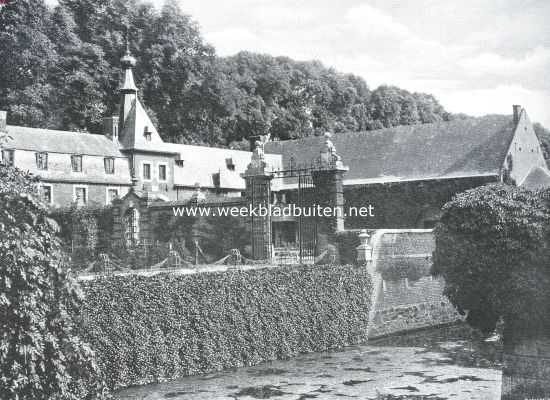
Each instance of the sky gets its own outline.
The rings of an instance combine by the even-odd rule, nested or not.
[[[434,94],[449,112],[483,115],[491,113],[512,114],[512,103],[524,106],[533,121],[538,121],[550,128],[550,12],[550,1],[546,0],[321,0],[235,0],[228,1],[200,0],[179,0],[182,9],[198,22],[207,41],[216,48],[218,55],[225,56],[244,50],[287,56],[299,60],[317,59],[341,72],[352,73],[363,77],[372,90],[381,84],[392,84],[411,91],[420,91]],[[160,7],[164,0],[148,0]]]

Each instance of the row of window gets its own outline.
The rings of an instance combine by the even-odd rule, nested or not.
[[[73,188],[73,201],[78,205],[82,206],[88,204],[89,200],[88,195],[88,187],[86,186],[75,185]],[[42,198],[49,204],[53,204],[53,186],[49,184],[42,184],[40,187]],[[114,200],[119,197],[119,188],[106,188],[106,204],[110,204]]]
[[[36,165],[37,169],[42,170],[48,170],[48,152],[35,152]],[[83,172],[83,155],[71,155],[71,167],[73,172]],[[106,174],[115,174],[115,157],[104,157],[104,169]],[[2,152],[2,160],[5,164],[13,166],[14,164],[14,150],[10,149],[3,149]]]
[[[142,179],[145,181],[150,181],[152,178],[152,167],[151,163],[143,163],[142,166]],[[165,164],[159,164],[157,165],[158,169],[158,180],[162,182],[166,182],[167,180],[167,165]]]

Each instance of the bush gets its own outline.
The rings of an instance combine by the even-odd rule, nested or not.
[[[193,274],[189,275],[163,274],[147,277],[134,275],[90,281],[86,285],[87,300],[84,309],[87,322],[82,331],[97,352],[109,385],[113,388],[146,383],[234,367],[253,365],[264,361],[291,357],[304,352],[321,351],[366,341],[371,288],[370,278],[364,268],[348,266],[301,266]]]
[[[489,185],[464,192],[444,206],[441,222],[435,229],[436,243],[433,272],[442,275],[446,282],[445,293],[461,313],[468,311],[467,322],[485,332],[493,331],[498,320],[503,317],[506,331],[524,335],[535,335],[550,328],[550,270],[548,262],[550,258],[550,209],[548,205],[548,192],[534,193],[524,189],[502,185]]]
[[[359,235],[360,231],[356,230],[345,230],[347,231],[338,232],[336,236],[336,244],[338,249],[338,253],[340,257],[340,262],[343,264],[356,264],[357,260],[357,248],[360,244]]]
[[[75,334],[78,314],[82,303],[82,293],[78,285],[61,266],[60,247],[55,235],[54,224],[47,216],[46,207],[32,196],[33,189],[24,174],[13,168],[0,165],[0,176],[7,177],[0,187],[0,399],[90,399],[102,396],[103,387],[97,378],[98,372],[91,348]]]

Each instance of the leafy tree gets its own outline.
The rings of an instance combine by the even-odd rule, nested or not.
[[[0,16],[0,77],[0,108],[10,110],[10,120],[16,123],[34,126],[41,125],[46,127],[55,125],[55,119],[52,115],[51,105],[48,101],[54,89],[48,81],[51,66],[57,64],[57,56],[54,45],[48,36],[50,17],[49,11],[42,0],[10,2],[1,9]]]
[[[93,352],[77,335],[77,318],[83,295],[78,285],[62,266],[61,261],[62,257],[52,221],[47,216],[46,209],[33,194],[33,186],[25,174],[11,167],[0,165],[0,234],[2,238],[0,252],[0,399],[88,399],[104,397]]]
[[[543,154],[546,161],[550,168],[550,131],[544,127],[539,123],[534,123],[533,126],[535,132],[541,144]]]
[[[370,130],[398,125],[440,121],[450,117],[433,96],[408,92],[395,87],[383,86],[371,92],[365,80],[354,75],[340,73],[317,62],[300,62],[287,58],[244,52],[231,57],[216,57],[214,49],[205,42],[195,21],[181,11],[176,0],[168,0],[160,10],[143,0],[59,0],[59,5],[50,10],[42,0],[31,0],[27,2],[12,2],[0,13],[0,72],[5,79],[0,84],[0,107],[8,109],[10,122],[23,125],[102,133],[102,116],[118,113],[119,98],[116,94],[121,78],[120,59],[126,49],[126,37],[132,54],[138,59],[135,73],[143,103],[158,127],[161,135],[167,141],[228,146],[246,142],[250,136],[267,135],[284,140],[322,134],[329,129],[335,132]]]
[[[445,293],[460,312],[468,312],[467,322],[485,332],[491,332],[501,317],[505,323],[505,334],[535,334],[550,327],[550,270],[548,266],[550,243],[549,227],[550,219],[549,192],[534,193],[524,189],[500,184],[494,184],[473,189],[460,194],[444,206],[441,222],[435,229],[436,243],[433,272],[442,275],[446,282]]]

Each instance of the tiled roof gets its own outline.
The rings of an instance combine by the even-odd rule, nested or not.
[[[379,182],[397,182],[407,180],[440,179],[459,177],[498,175],[514,133],[514,125],[511,117],[494,115],[477,118],[471,118],[439,123],[404,126],[367,132],[335,134],[332,139],[337,152],[342,158],[343,163],[350,168],[344,178],[346,184],[365,184]],[[285,169],[292,157],[295,163],[309,163],[319,155],[324,139],[319,137],[314,137],[299,140],[270,142],[265,145],[265,153],[282,154]]]
[[[175,167],[174,180],[174,184],[178,186],[194,187],[197,182],[203,188],[211,188],[218,187],[226,189],[245,190],[245,182],[240,174],[244,172],[250,162],[252,153],[245,151],[190,145],[167,143],[163,143],[155,146],[158,151],[162,151],[178,153],[181,160],[183,160],[183,167]],[[281,158],[277,155],[271,155],[267,158],[273,160]],[[229,170],[228,164],[234,165],[234,170]],[[219,178],[219,182],[215,181]]]
[[[132,107],[124,123],[123,128],[119,135],[120,143],[124,149],[139,149],[149,151],[157,151],[159,146],[163,142],[156,128],[148,116],[139,99],[136,99],[133,103]],[[150,135],[151,140],[146,140],[146,130]]]
[[[550,172],[546,169],[539,167],[534,167],[528,174],[521,183],[520,186],[530,190],[537,190],[544,189],[550,187]]]
[[[119,150],[118,145],[103,135],[65,131],[32,128],[8,125],[7,127],[8,139],[4,145],[4,147],[24,150],[76,154],[118,157],[123,157]]]

